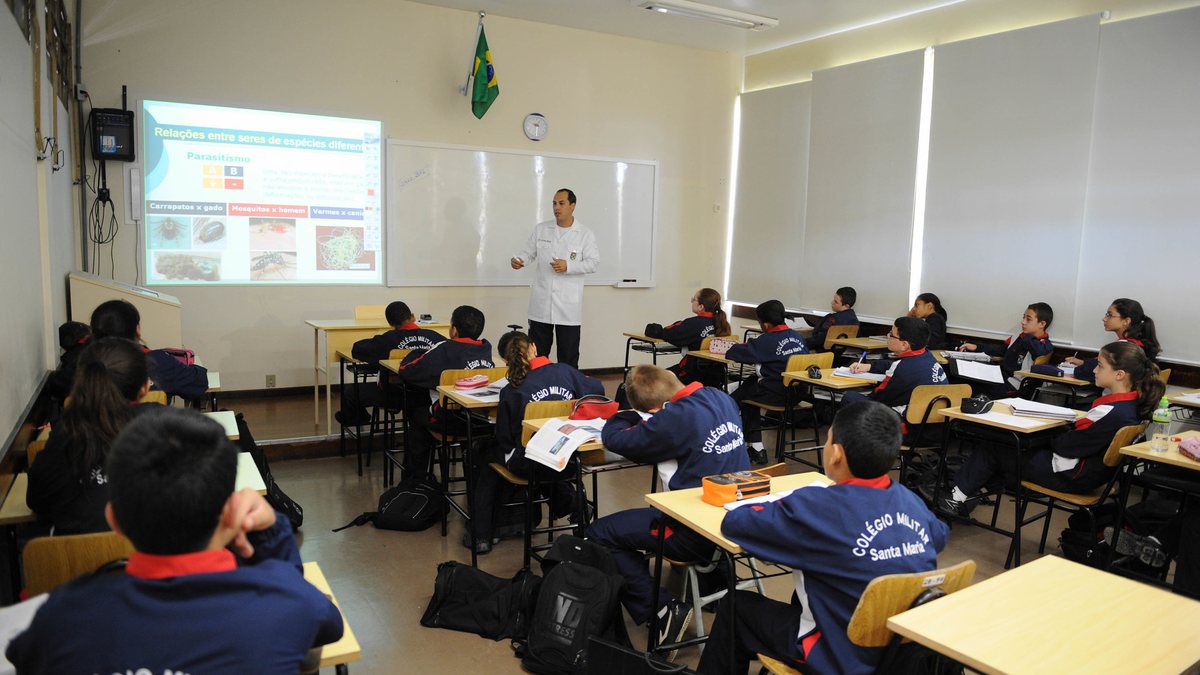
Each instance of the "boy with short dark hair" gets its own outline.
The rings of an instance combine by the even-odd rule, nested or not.
[[[422,475],[428,471],[433,441],[429,428],[437,419],[437,389],[442,371],[458,369],[481,369],[494,367],[492,345],[481,337],[485,323],[484,314],[477,308],[464,305],[456,308],[451,315],[450,339],[439,343],[424,352],[413,351],[403,359],[398,369],[398,376],[405,386],[405,414],[410,426],[410,436],[402,465],[406,476]]]
[[[805,340],[810,351],[823,351],[826,337],[830,328],[835,325],[860,325],[856,314],[852,308],[856,303],[857,295],[854,287],[844,286],[836,290],[830,304],[831,312],[823,317],[817,317],[805,316],[805,321],[814,328],[810,336]]]
[[[762,333],[746,343],[734,345],[725,355],[727,359],[741,363],[758,364],[758,373],[742,382],[733,393],[733,397],[739,404],[751,458],[756,463],[764,466],[767,462],[767,454],[763,448],[761,432],[761,412],[759,408],[745,403],[752,400],[759,403],[783,406],[786,402],[782,375],[790,356],[809,352],[804,339],[787,325],[784,305],[778,300],[770,300],[757,305],[756,314]]]
[[[632,405],[649,416],[644,419],[637,411],[621,411],[608,420],[600,437],[606,449],[638,462],[657,464],[661,484],[669,490],[699,487],[704,476],[750,469],[736,403],[720,389],[704,387],[698,382],[684,386],[672,372],[652,365],[638,365],[630,371],[625,385]],[[636,624],[643,624],[656,612],[659,616],[659,644],[678,641],[691,618],[691,607],[660,590],[658,607],[653,606],[655,584],[648,570],[644,553],[655,548],[663,517],[656,509],[650,507],[623,511],[599,519],[587,530],[587,538],[608,547],[625,581],[620,599]],[[675,561],[709,561],[715,546],[701,535],[673,522],[666,527],[663,554]]]
[[[342,409],[335,415],[338,422],[344,424],[366,424],[371,420],[366,408],[379,405],[383,398],[382,393],[384,387],[388,386],[388,372],[378,369],[378,362],[389,358],[391,350],[404,349],[415,351],[426,351],[447,339],[444,335],[432,330],[420,327],[415,321],[414,315],[405,302],[397,301],[388,304],[385,310],[385,317],[392,329],[378,335],[355,342],[352,347],[352,356],[370,366],[372,372],[379,370],[379,378],[375,385],[348,387],[342,392]]]
[[[885,379],[868,395],[857,392],[848,392],[842,401],[846,403],[864,399],[884,403],[903,415],[915,387],[926,385],[948,385],[949,381],[943,369],[926,349],[930,334],[929,326],[924,320],[913,317],[905,316],[896,319],[887,336],[889,350],[897,355],[897,360],[881,360],[870,363],[855,363],[849,367],[855,373],[868,372],[885,374]]]
[[[289,520],[280,516],[252,489],[234,492],[238,454],[220,425],[192,411],[164,408],[133,420],[113,443],[106,470],[111,498],[105,514],[113,530],[128,537],[136,548],[124,570],[85,576],[57,588],[38,611],[28,629],[9,644],[6,655],[21,673],[101,672],[224,672],[297,673],[308,649],[337,640],[344,630],[338,609],[305,579]]]
[[[888,476],[901,444],[900,420],[892,410],[878,402],[862,401],[842,407],[835,417],[824,450],[825,474],[836,483],[825,488],[802,488],[775,502],[742,507],[725,514],[721,534],[739,544],[749,555],[794,568],[795,592],[791,605],[749,592],[737,591],[734,617],[722,603],[698,667],[698,673],[745,673],[756,652],[765,654],[808,672],[873,673],[884,649],[858,647],[849,640],[846,627],[868,582],[880,575],[927,571],[936,568],[937,554],[945,545],[948,527],[936,518],[918,497]],[[735,654],[724,648],[734,631]]]
[[[1035,359],[1052,353],[1054,348],[1046,330],[1053,321],[1053,309],[1045,302],[1036,302],[1029,305],[1023,314],[1020,326],[1020,332],[1007,338],[1003,346],[983,345],[972,343],[963,343],[960,348],[964,351],[981,351],[993,357],[1003,356],[1000,366],[1005,382],[1000,384],[973,382],[973,389],[978,393],[983,393],[993,398],[999,398],[1007,396],[1013,391],[1020,389],[1023,378],[1014,374],[1017,370],[1028,370],[1033,366]]]

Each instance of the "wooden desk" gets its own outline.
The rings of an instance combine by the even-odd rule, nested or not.
[[[851,338],[838,338],[831,341],[829,344],[839,346],[860,349],[868,351],[888,350],[888,345],[886,340],[880,340],[869,337],[855,337]]]
[[[320,667],[337,666],[339,674],[347,671],[345,664],[357,660],[361,657],[361,648],[353,631],[317,562],[308,562],[303,565],[304,578],[330,599],[342,615],[343,625],[343,635],[338,641],[321,646]]]
[[[217,395],[221,390],[221,384],[219,372],[208,370],[207,377],[208,387],[206,391],[209,398],[209,405],[210,411],[217,411]]]
[[[785,386],[790,386],[797,383],[801,383],[837,391],[849,390],[861,388],[874,388],[879,383],[869,380],[844,377],[833,375],[834,369],[821,369],[821,379],[810,378],[806,371],[787,371],[781,374]]]
[[[489,395],[485,394],[485,389],[481,388],[474,393],[459,390],[453,385],[440,385],[436,388],[440,396],[451,401],[460,408],[472,411],[484,411],[497,408],[499,404],[499,393],[493,393]],[[484,394],[483,397],[477,394]]]
[[[0,526],[8,526],[31,522],[37,518],[27,505],[28,481],[28,474],[23,472],[15,475],[11,486],[0,507]]]
[[[653,493],[645,495],[645,499],[648,504],[700,534],[730,553],[738,554],[744,550],[736,543],[724,537],[721,533],[721,524],[727,512],[725,508],[711,505],[701,500],[702,488],[696,488]],[[817,472],[804,473],[773,477],[771,483],[771,492],[778,492],[817,483],[827,485],[834,481]]]
[[[724,354],[718,354],[708,350],[689,350],[688,356],[711,361],[725,365],[727,367],[731,365],[739,365],[742,363],[727,358]],[[757,365],[755,364],[744,364],[747,365]]]
[[[1033,417],[1022,417],[1013,415],[1011,407],[1005,404],[996,403],[989,414],[981,415],[963,413],[960,407],[942,409],[941,414],[946,418],[973,423],[1023,434],[1032,434],[1062,426],[1067,425],[1068,421]],[[1076,411],[1076,418],[1083,417],[1084,413]]]
[[[376,335],[391,328],[384,318],[360,319],[306,320],[304,323],[314,329],[314,389],[314,426],[319,427],[319,395],[321,374],[325,374],[326,414],[326,430],[332,430],[331,380],[328,371],[328,365],[337,362],[337,354],[339,350],[349,354],[354,342]],[[420,323],[420,327],[437,331],[448,335],[449,323]],[[322,337],[324,337],[324,348],[322,348]]]
[[[1069,376],[1056,376],[1038,373],[1026,370],[1021,370],[1014,373],[1017,377],[1038,381],[1062,385],[1069,389],[1069,394],[1067,402],[1067,407],[1073,407],[1079,389],[1090,389],[1100,390],[1094,383],[1084,380]]]
[[[1121,455],[1135,459],[1155,462],[1184,468],[1200,472],[1200,461],[1193,460],[1181,454],[1177,447],[1172,447],[1164,452],[1154,452],[1150,450],[1150,441],[1139,443],[1123,447],[1119,451]],[[1200,437],[1200,431],[1191,430],[1178,433],[1179,438]]]
[[[214,412],[200,413],[203,415],[215,421],[221,425],[229,439],[234,441],[239,440],[240,436],[236,422],[236,414],[231,411],[218,411]]]
[[[657,355],[662,354],[676,354],[681,353],[681,349],[660,338],[653,338],[640,333],[628,332],[622,334],[627,338],[625,354],[624,373],[630,370],[629,361],[631,349],[650,352],[652,356],[652,363],[657,364]],[[634,346],[635,341],[648,346],[640,349]]]
[[[888,619],[887,628],[984,673],[1087,673],[1091,674],[1178,673],[1192,670],[1200,660],[1200,644],[1187,627],[1200,623],[1199,602],[1054,556],[1047,556]]]
[[[1200,408],[1200,401],[1196,400],[1188,400],[1181,397],[1191,395],[1200,396],[1200,389],[1191,390],[1180,392],[1168,397],[1168,401],[1173,405],[1195,408]]]
[[[267,488],[264,480],[251,454],[247,452],[240,452],[238,456],[237,474],[235,480],[235,490],[240,490],[244,488],[252,488],[262,495],[267,495]]]

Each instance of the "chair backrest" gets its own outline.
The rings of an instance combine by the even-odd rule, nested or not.
[[[755,470],[766,475],[774,477],[788,475],[788,468],[785,462],[782,462],[756,469]]]
[[[386,305],[356,305],[354,311],[356,320],[385,319]]]
[[[133,551],[133,546],[128,539],[113,532],[34,538],[26,546],[22,555],[28,593],[32,596],[47,592],[61,584],[81,575],[93,572],[105,564],[129,556]]]
[[[790,356],[787,363],[786,372],[806,371],[809,366],[816,365],[821,369],[828,369],[833,367],[834,356],[832,352],[821,352],[819,353],[800,354]]]
[[[836,324],[829,327],[828,331],[825,338],[824,349],[829,351],[833,346],[833,340],[844,338],[853,338],[858,336],[859,329],[859,325],[838,325]]]
[[[946,419],[935,412],[952,407],[959,407],[963,399],[971,397],[971,388],[969,384],[957,384],[953,385],[922,385],[913,389],[905,414],[905,421],[910,424],[942,424]]]
[[[1158,378],[1162,381],[1164,385],[1168,385],[1172,370],[1171,368],[1167,368],[1163,369],[1160,369]]]
[[[1148,425],[1145,421],[1143,423],[1123,427],[1117,431],[1106,451],[1103,460],[1106,467],[1117,467],[1121,461],[1121,457],[1119,452],[1121,448],[1132,444],[1135,438],[1142,434]]]
[[[1034,359],[1033,364],[1036,365],[1042,365],[1051,363],[1053,357],[1053,353],[1049,353],[1041,356]]]
[[[549,418],[564,418],[569,417],[573,410],[576,399],[569,400],[541,401],[531,402],[527,404],[524,412],[523,419],[527,420]],[[522,426],[522,446],[527,445],[534,432]]]
[[[711,342],[713,338],[711,337],[706,337],[702,339],[699,350],[702,351],[709,351]]]
[[[153,403],[161,405],[167,405],[167,394],[161,390],[155,390],[151,391],[148,391],[144,397],[140,401],[140,403]]]
[[[32,466],[37,456],[45,447],[48,441],[40,439],[38,440],[31,441],[27,447],[26,461],[28,466]]]
[[[388,360],[401,360],[405,358],[412,350],[410,349],[392,349],[389,353]]]
[[[886,647],[894,634],[885,626],[889,618],[907,610],[923,592],[932,588],[940,588],[947,593],[953,593],[971,584],[976,568],[975,560],[967,560],[958,564],[928,572],[886,575],[875,578],[868,585],[861,597],[847,627],[848,636],[854,644],[864,647]]]

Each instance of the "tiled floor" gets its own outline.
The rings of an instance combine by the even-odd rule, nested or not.
[[[364,511],[374,510],[383,483],[379,457],[358,477],[353,455],[347,457],[277,462],[271,467],[280,486],[304,507],[306,520],[301,532],[301,557],[320,563],[363,647],[362,660],[351,667],[357,673],[427,672],[432,673],[521,672],[507,641],[493,642],[474,635],[421,627],[418,621],[431,595],[438,564],[447,560],[469,561],[468,551],[459,544],[463,523],[452,517],[448,537],[442,538],[438,527],[416,533],[377,530],[368,525],[332,534],[331,529],[345,524]],[[301,396],[285,400],[225,399],[222,406],[242,410],[259,439],[288,434],[307,436],[312,434],[312,398]],[[970,558],[978,563],[977,581],[1001,572],[1009,539],[977,528],[955,525],[939,562],[946,565]],[[650,479],[648,467],[601,475],[601,514],[644,504],[642,497]],[[480,568],[499,576],[511,576],[521,565],[520,539],[500,543],[491,554],[480,558]],[[792,589],[790,576],[767,581],[768,595],[786,601]],[[1024,538],[1025,560],[1034,559],[1041,527],[1029,527]],[[694,666],[699,655],[695,648],[681,651],[679,659]],[[1006,499],[1001,508],[1001,523],[1012,522],[1012,502]],[[1050,528],[1052,543],[1066,522],[1059,514]],[[636,643],[645,643],[645,627],[629,627]]]

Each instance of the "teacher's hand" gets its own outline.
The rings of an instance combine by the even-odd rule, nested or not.
[[[510,261],[511,266],[513,270],[518,270],[524,267],[524,261],[517,257],[513,257]]]
[[[567,261],[563,259],[554,258],[550,264],[553,270],[558,273],[565,273],[567,270]]]

